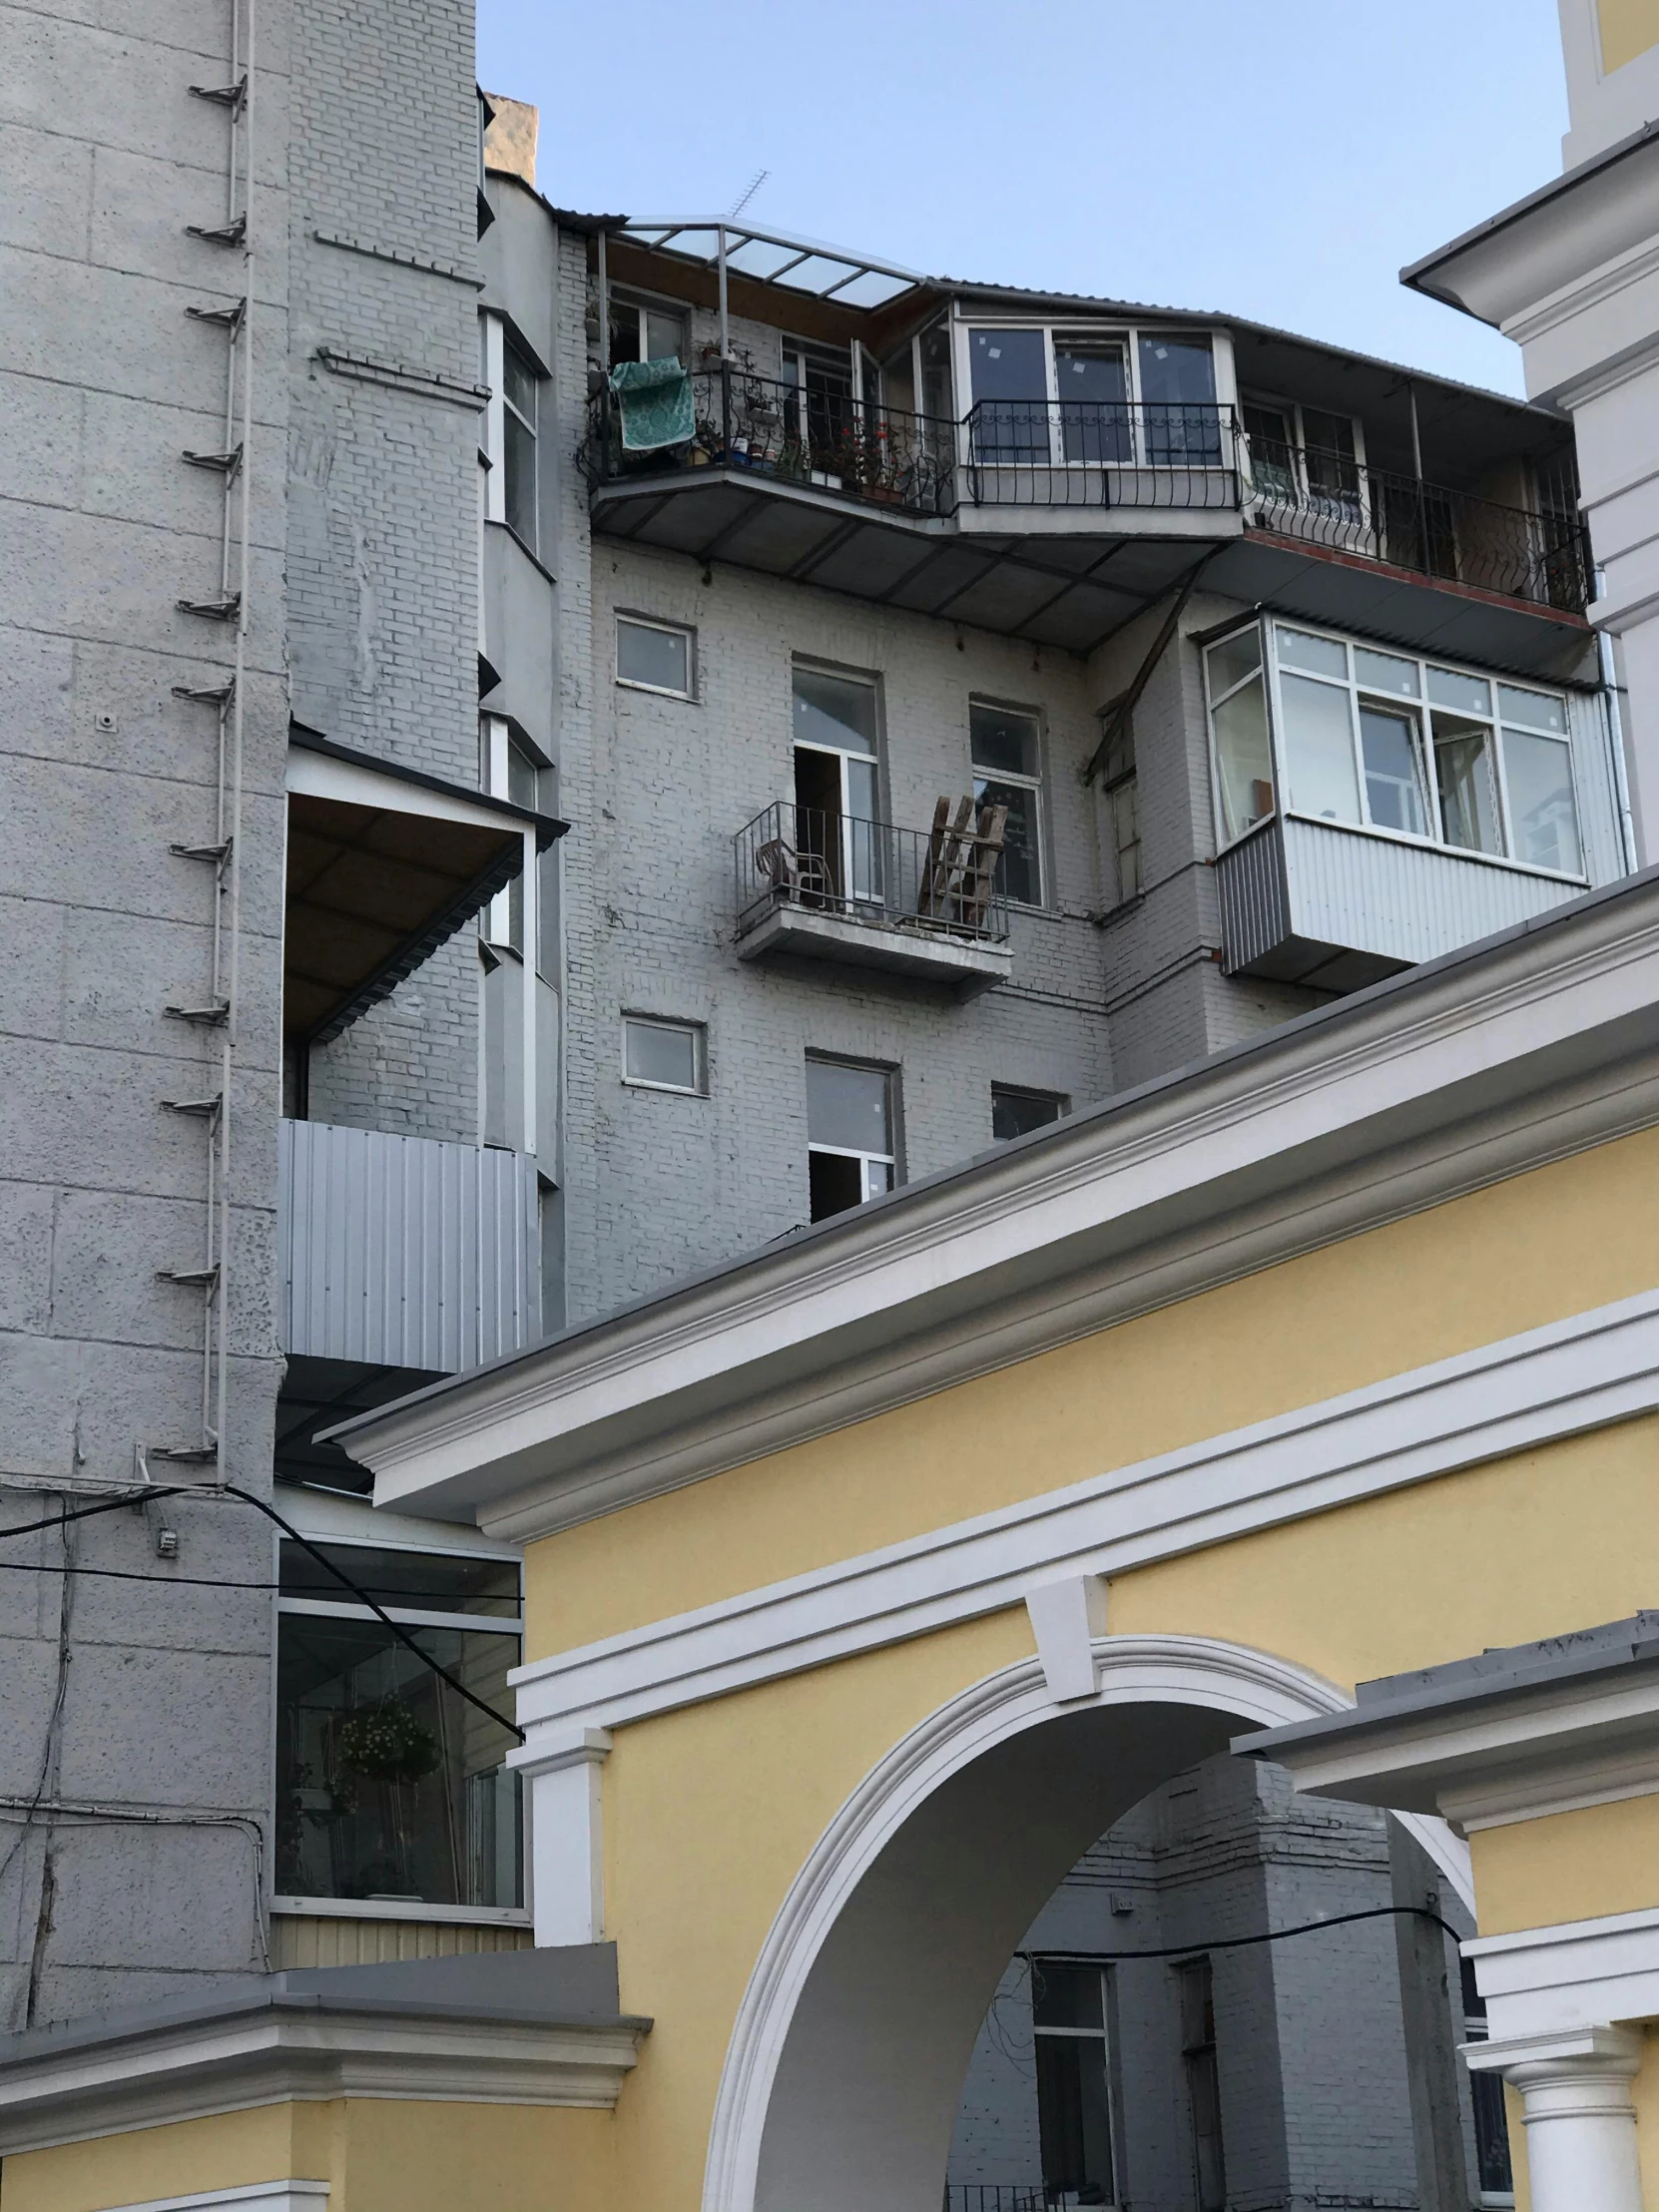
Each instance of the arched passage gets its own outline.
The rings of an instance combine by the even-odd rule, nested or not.
[[[821,1839],[775,1921],[739,2011],[717,2101],[706,2179],[704,2212],[935,2212],[959,2086],[978,2024],[1011,1950],[1048,1895],[1085,1848],[1160,1782],[1224,1747],[1234,1733],[1337,1710],[1349,1701],[1327,1681],[1265,1654],[1205,1639],[1111,1636],[1096,1641],[1096,1695],[1056,1707],[1035,1660],[1006,1669],[953,1700],[905,1738],[861,1783]],[[1465,1852],[1438,1823],[1408,1823],[1467,1904],[1473,1900]]]

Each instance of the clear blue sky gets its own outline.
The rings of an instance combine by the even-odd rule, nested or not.
[[[614,0],[600,8],[553,0],[479,0],[479,81],[541,108],[540,189],[564,206],[650,217],[728,209],[762,168],[772,173],[748,211],[773,227],[851,247],[930,274],[1234,312],[1499,389],[1520,390],[1519,354],[1491,330],[1401,289],[1396,270],[1556,174],[1566,117],[1555,0]]]

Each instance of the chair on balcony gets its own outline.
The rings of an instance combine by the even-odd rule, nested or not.
[[[775,896],[799,905],[809,899],[816,903],[830,904],[834,894],[834,885],[827,859],[821,853],[800,850],[780,836],[769,840],[756,849],[755,860],[759,872],[771,881]]]

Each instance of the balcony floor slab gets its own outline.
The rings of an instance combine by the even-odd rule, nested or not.
[[[959,995],[970,996],[1010,977],[1012,965],[1011,945],[955,937],[917,924],[912,927],[888,921],[867,922],[782,904],[769,911],[737,941],[738,957],[751,962],[784,956],[875,969],[953,988]]]

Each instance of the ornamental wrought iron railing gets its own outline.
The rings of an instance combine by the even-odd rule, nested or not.
[[[1249,443],[1247,520],[1258,528],[1415,572],[1430,579],[1452,581],[1559,610],[1582,614],[1592,595],[1592,562],[1586,530],[1575,516],[1551,515],[1497,503],[1464,491],[1361,464],[1349,455],[1259,438]]]
[[[734,838],[737,924],[740,937],[783,908],[932,936],[984,943],[1004,943],[1009,934],[1006,904],[996,882],[1001,849],[1000,823],[987,820],[1001,810],[982,810],[975,820],[964,807],[926,832],[878,822],[779,802],[755,817]]]
[[[1049,401],[986,400],[975,403],[963,422],[964,495],[977,505],[1205,509],[1237,509],[1241,499],[1235,410],[1213,402]]]
[[[1077,2202],[1074,2194],[1046,2190],[1042,2183],[1013,2184],[945,2183],[941,2212],[1052,2212],[1053,2207]]]

